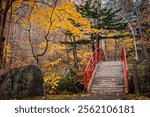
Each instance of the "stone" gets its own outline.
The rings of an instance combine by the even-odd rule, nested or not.
[[[0,99],[18,99],[23,98],[29,96],[42,96],[44,92],[44,83],[43,74],[39,66],[35,65],[30,65],[25,67],[19,68],[17,68],[10,71],[4,75],[3,74],[3,79],[5,79],[0,85]]]

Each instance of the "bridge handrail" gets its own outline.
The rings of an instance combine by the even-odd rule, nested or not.
[[[126,55],[126,51],[124,45],[122,48],[122,56],[121,56],[123,63],[123,67],[125,78],[125,83],[127,91],[128,94],[129,92],[129,79],[128,81],[129,75],[128,68]]]
[[[89,82],[92,77],[93,71],[94,71],[97,64],[98,63],[102,61],[105,61],[106,60],[105,55],[102,49],[101,48],[97,48],[93,53],[91,57],[88,62],[88,63],[84,72],[84,91],[86,91],[87,87]]]

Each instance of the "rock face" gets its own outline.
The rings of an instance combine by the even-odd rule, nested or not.
[[[44,91],[44,88],[43,83],[44,83],[42,71],[40,69],[37,65],[29,65],[29,66],[22,68],[17,68],[12,70],[6,74],[2,76],[5,80],[1,83],[0,88],[0,99],[10,99],[14,98],[18,99],[23,98],[29,96],[39,96],[43,95]]]

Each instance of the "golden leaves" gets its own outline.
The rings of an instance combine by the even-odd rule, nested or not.
[[[93,28],[91,29],[91,33],[96,34],[100,33],[101,31],[97,29]]]
[[[49,90],[48,91],[50,92],[46,92],[51,94],[52,94],[52,92],[53,94],[56,89],[61,78],[62,77],[55,75],[57,74],[51,74],[53,75],[49,75],[44,78],[44,81],[47,86],[47,87]]]
[[[58,65],[62,60],[63,59],[59,58],[58,59],[51,62],[50,63],[51,66]]]
[[[83,36],[82,31],[90,30],[90,21],[87,19],[82,17],[82,16],[78,11],[77,13],[76,8],[74,4],[70,2],[64,2],[63,4],[55,8],[53,13],[53,8],[48,7],[44,9],[42,9],[39,5],[35,5],[35,6],[33,10],[30,18],[34,25],[35,23],[42,29],[48,31],[50,29],[51,32],[55,32],[59,30],[59,29],[63,29],[69,31],[75,36],[77,36],[81,38]],[[80,25],[79,27],[74,25],[76,24]],[[71,22],[70,19],[73,21],[75,22],[73,23]],[[52,18],[51,16],[52,14]]]

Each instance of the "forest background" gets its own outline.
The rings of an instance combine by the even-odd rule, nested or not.
[[[90,0],[85,1],[83,0],[44,0],[0,0],[0,5],[0,74],[2,74],[16,68],[32,64],[38,64],[43,71],[46,91],[46,95],[65,94],[78,94],[83,92],[83,72],[93,51],[97,48],[101,47],[106,55],[107,60],[120,60],[121,49],[122,45],[126,47],[127,53],[128,65],[130,73],[131,93],[135,92],[142,95],[150,96],[150,39],[150,4],[149,0],[94,0],[96,1]]]

